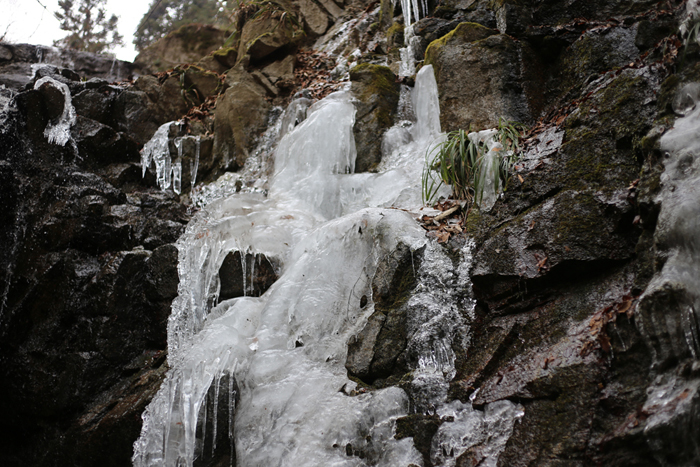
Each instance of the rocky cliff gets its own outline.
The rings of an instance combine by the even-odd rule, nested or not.
[[[407,393],[415,412],[396,420],[395,439],[411,438],[425,465],[582,466],[592,465],[689,466],[700,463],[700,341],[695,263],[697,208],[693,206],[696,149],[674,150],[674,122],[690,115],[699,97],[691,86],[700,80],[700,48],[678,29],[687,17],[685,1],[451,0],[414,5],[413,18],[397,2],[271,1],[236,11],[230,35],[217,33],[215,52],[155,75],[140,75],[132,65],[82,55],[68,60],[69,53],[0,43],[0,218],[0,375],[0,407],[7,429],[0,448],[2,465],[129,465],[144,409],[158,389],[168,368],[166,330],[171,303],[178,293],[178,239],[199,207],[221,192],[206,184],[228,176],[230,192],[265,193],[272,168],[265,162],[274,142],[266,140],[270,127],[286,123],[279,116],[293,98],[315,100],[347,85],[355,97],[356,172],[376,172],[385,154],[381,141],[397,121],[416,119],[400,92],[414,84],[415,70],[405,70],[406,55],[435,70],[443,131],[489,128],[506,118],[527,125],[522,154],[506,189],[490,211],[456,212],[450,222],[426,220],[427,236],[436,237],[449,260],[442,266],[457,278],[461,251],[471,243],[470,284],[458,278],[445,287],[475,302],[473,310],[459,309],[470,335],[452,341],[456,371],[446,397],[487,414],[501,400],[520,405],[522,413],[494,463],[488,439],[477,439],[456,452],[435,452],[436,432],[454,421],[421,404],[421,396],[411,382],[410,297],[417,293],[419,264],[430,260],[424,251],[399,246],[381,263],[370,287],[375,312],[349,342],[345,367],[357,386],[351,396],[396,386]],[[264,263],[249,289],[259,296],[278,278],[279,261],[232,250],[220,271],[222,300],[246,294],[246,265]],[[178,120],[166,128],[164,144],[182,163],[181,193],[158,189],[157,171],[143,169],[140,151],[162,125]],[[222,425],[218,450],[197,460],[200,465],[225,465],[235,458]],[[366,453],[348,444],[347,456],[360,463]],[[148,61],[157,69],[158,53],[170,49],[162,44]],[[288,129],[306,117],[301,106]]]

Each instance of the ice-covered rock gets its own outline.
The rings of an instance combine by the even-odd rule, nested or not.
[[[71,96],[70,91],[67,85],[52,78],[47,76],[40,79],[35,82],[34,89],[40,89],[44,86],[48,86],[57,90],[63,95],[63,109],[59,116],[49,121],[44,131],[44,135],[48,140],[51,143],[63,146],[69,141],[71,137],[70,128],[75,124],[77,117],[71,101]]]

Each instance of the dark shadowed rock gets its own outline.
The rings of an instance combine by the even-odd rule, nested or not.
[[[280,265],[277,259],[268,257],[262,254],[256,254],[246,253],[244,262],[240,251],[235,251],[227,254],[219,270],[219,278],[221,286],[219,296],[220,301],[243,296],[260,296],[278,279]]]

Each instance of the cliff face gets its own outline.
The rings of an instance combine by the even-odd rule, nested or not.
[[[414,78],[402,68],[402,52],[435,67],[443,131],[495,126],[501,117],[529,125],[521,161],[492,210],[466,212],[459,228],[439,237],[455,272],[465,243],[472,240],[471,291],[466,283],[452,283],[455,293],[475,299],[474,311],[459,310],[471,333],[453,341],[456,371],[446,397],[487,413],[501,400],[518,404],[524,409],[497,461],[501,466],[696,465],[700,456],[699,277],[694,267],[697,209],[692,207],[697,155],[690,139],[669,131],[678,117],[690,118],[699,96],[688,85],[700,80],[700,50],[693,39],[685,47],[677,29],[686,16],[686,2],[633,1],[466,0],[420,6],[419,22],[388,2],[275,2],[263,16],[241,11],[234,19],[235,39],[197,63],[110,86],[104,63],[72,71],[65,53],[53,51],[55,65],[33,68],[39,57],[30,46],[0,45],[0,149],[0,410],[9,429],[0,442],[2,465],[129,465],[144,410],[166,373],[166,322],[178,290],[176,241],[208,191],[189,192],[190,184],[211,182],[227,171],[240,171],[232,192],[263,189],[255,177],[265,178],[271,169],[257,159],[272,146],[263,134],[293,96],[315,100],[349,80],[356,102],[357,171],[376,171],[384,151],[381,136],[397,121],[415,118],[398,95]],[[375,312],[349,344],[347,370],[363,393],[397,385],[420,408],[422,396],[406,382],[412,373],[406,323],[411,313],[407,298],[417,291],[416,266],[425,260],[424,253],[401,246],[380,266],[371,286]],[[476,465],[491,460],[488,439],[477,440],[457,452],[435,453],[436,433],[450,420],[425,407],[396,422],[395,439],[411,438],[425,465]],[[140,149],[163,123],[184,118],[165,132],[170,155],[181,145],[182,194],[160,189],[152,168],[142,176]],[[234,272],[245,252],[233,252],[221,274],[221,290],[238,290],[246,265]],[[232,454],[222,425],[218,450],[199,464],[228,463]],[[270,269],[260,269],[254,288],[258,296],[276,279],[277,259],[269,258]],[[71,120],[67,107],[75,108],[65,141],[59,126]],[[289,127],[306,117],[304,106]],[[348,457],[365,457],[350,446]]]

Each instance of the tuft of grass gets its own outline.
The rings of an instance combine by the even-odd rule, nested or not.
[[[484,191],[481,175],[485,165],[484,158],[489,151],[487,145],[483,142],[475,142],[470,140],[468,132],[462,129],[448,133],[446,140],[429,149],[426,154],[426,162],[422,176],[422,195],[424,203],[432,204],[439,189],[443,184],[451,185],[453,198],[480,204]],[[502,147],[500,151],[500,163],[493,165],[496,194],[501,186],[505,188],[509,180],[511,168],[521,155],[519,142],[524,129],[523,125],[499,119],[498,129],[493,137]]]

